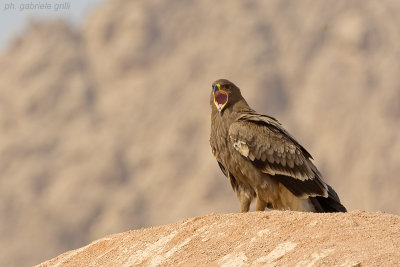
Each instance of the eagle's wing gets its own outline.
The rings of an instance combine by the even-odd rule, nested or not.
[[[328,197],[328,190],[327,186],[322,180],[322,176],[311,161],[312,157],[295,139],[286,132],[278,121],[271,117],[252,112],[243,114],[229,127],[229,136],[231,144],[243,157],[252,162],[254,166],[264,173],[269,174],[275,179],[281,183],[295,195],[302,198],[318,196]]]
[[[232,187],[235,192],[237,192],[239,187],[238,180],[237,182],[236,178],[232,175],[233,174],[228,171],[227,170],[223,164],[217,160],[219,166],[224,175],[229,179]]]

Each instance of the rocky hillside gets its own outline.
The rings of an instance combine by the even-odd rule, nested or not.
[[[79,249],[67,252],[38,266],[50,266],[228,266],[367,266],[398,266],[400,262],[400,217],[388,214],[357,211],[343,214],[319,214],[292,212],[256,212],[245,214],[216,214],[185,220],[174,224],[137,230],[108,236]]]
[[[25,266],[37,263],[111,233],[175,222],[182,219],[217,212],[236,212],[239,205],[225,177],[221,173],[209,149],[209,97],[212,81],[226,77],[242,88],[243,95],[256,110],[277,117],[284,125],[311,153],[325,178],[335,189],[348,209],[378,210],[399,214],[400,132],[400,30],[400,1],[350,1],[212,1],[110,0],[92,13],[80,27],[74,28],[62,21],[34,22],[0,54],[0,260],[0,266]]]

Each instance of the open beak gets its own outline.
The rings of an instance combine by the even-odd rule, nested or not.
[[[213,88],[213,93],[214,103],[219,113],[221,112],[228,102],[228,93],[225,91],[221,89],[219,84],[216,84]]]

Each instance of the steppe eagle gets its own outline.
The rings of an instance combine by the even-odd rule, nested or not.
[[[271,209],[319,212],[346,212],[346,208],[342,205],[336,192],[323,179],[321,174],[312,162],[312,157],[282,126],[275,118],[257,113],[250,107],[242,96],[239,88],[231,82],[225,79],[221,79],[213,82],[210,101],[211,107],[211,127],[210,144],[214,155],[223,173],[229,180],[240,201],[241,207],[241,212],[247,212],[253,199],[256,199],[256,210],[263,211],[267,207]]]

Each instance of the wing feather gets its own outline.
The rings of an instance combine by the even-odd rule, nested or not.
[[[229,127],[229,134],[230,142],[236,150],[253,163],[253,165],[263,172],[270,175],[285,186],[294,194],[299,197],[318,196],[328,197],[327,185],[323,181],[321,175],[315,166],[311,161],[312,157],[290,134],[286,132],[277,120],[271,117],[254,113],[244,113]]]
[[[223,164],[217,160],[217,162],[220,168],[223,173],[230,181],[232,187],[235,192],[239,191],[238,190],[239,185],[238,182],[234,176],[229,172],[227,170]]]

